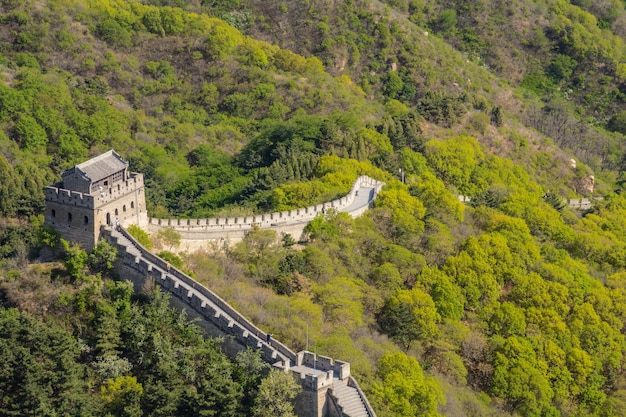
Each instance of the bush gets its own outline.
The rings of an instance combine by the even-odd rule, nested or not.
[[[128,233],[132,236],[143,246],[148,250],[152,250],[153,246],[152,241],[148,233],[143,230],[138,226],[132,225],[127,228]]]

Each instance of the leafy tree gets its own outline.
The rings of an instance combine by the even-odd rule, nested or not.
[[[394,243],[400,243],[411,246],[411,242],[418,238],[425,226],[421,220],[424,216],[426,211],[423,205],[418,199],[414,198],[407,192],[405,188],[397,187],[382,190],[379,194],[375,202],[375,207],[380,207],[380,211],[374,211],[373,215],[380,218],[378,227],[385,228],[389,238],[394,239]]]
[[[556,210],[560,212],[561,211],[566,207],[566,202],[556,193],[552,191],[550,191],[544,195],[544,200],[549,204]]]
[[[505,340],[501,348],[495,352],[494,369],[492,388],[494,394],[501,397],[506,398],[512,409],[525,416],[529,416],[545,414],[554,415],[558,412],[551,403],[554,393],[547,377],[547,363],[536,355],[529,340],[514,336]]]
[[[166,261],[172,265],[176,268],[181,269],[183,266],[183,261],[180,257],[173,253],[168,251],[162,251],[157,254],[157,256],[158,256]]]
[[[23,147],[28,150],[33,152],[37,152],[42,150],[48,142],[48,138],[46,132],[37,121],[37,120],[28,114],[24,114],[19,119],[15,126],[15,130]]]
[[[383,330],[393,339],[399,343],[407,351],[413,341],[420,340],[425,341],[430,339],[439,334],[439,330],[436,323],[441,319],[432,298],[428,294],[416,287],[410,290],[400,290],[386,300],[378,320]]]
[[[353,329],[363,325],[363,303],[360,301],[363,296],[361,288],[364,283],[357,280],[338,277],[332,279],[323,285],[315,288],[316,298],[323,308],[324,316],[324,320],[339,325],[343,326],[348,329]]]
[[[237,365],[235,373],[238,379],[242,382],[244,394],[243,403],[249,410],[253,405],[254,399],[264,376],[269,372],[270,366],[261,359],[261,350],[253,350],[249,348],[239,352],[235,359]]]
[[[430,121],[444,126],[449,127],[457,123],[462,115],[467,111],[463,103],[466,97],[462,96],[454,96],[439,92],[427,91],[425,95],[419,102],[417,106],[418,112],[425,118]]]
[[[429,164],[433,169],[443,180],[446,184],[453,185],[459,189],[463,194],[473,194],[473,190],[474,186],[471,177],[473,172],[484,159],[484,155],[478,143],[475,139],[470,137],[461,136],[444,141],[432,140],[426,143],[425,157],[427,157]]]
[[[100,240],[88,257],[89,267],[96,271],[110,271],[113,269],[117,256],[117,248],[113,247],[111,244],[104,240]]]
[[[460,320],[463,315],[465,301],[460,288],[456,285],[442,272],[437,269],[429,268],[421,272],[423,276],[429,274],[434,274],[434,282],[432,286],[432,290],[431,295],[438,312],[443,319],[447,318],[456,320]],[[429,282],[433,278],[428,278]]]
[[[100,38],[109,43],[125,47],[128,47],[132,45],[131,35],[126,28],[121,25],[115,19],[109,18],[98,23],[96,29],[96,33]]]
[[[101,396],[105,404],[105,409],[114,415],[128,417],[138,417],[142,415],[140,404],[140,398],[143,393],[143,388],[141,384],[137,382],[137,378],[130,376],[121,376],[113,379],[109,379],[105,385],[101,387]]]
[[[77,244],[72,244],[62,239],[61,241],[64,247],[65,255],[64,263],[71,277],[75,280],[80,281],[85,279],[85,272],[87,267],[88,257],[87,253]]]
[[[47,323],[13,309],[0,308],[0,384],[0,390],[4,393],[0,397],[0,406],[6,415],[52,415],[59,412],[68,415],[81,415],[98,414],[101,403],[89,398],[88,377],[89,373],[87,367],[79,361],[81,353],[78,341],[63,327],[51,322]]]
[[[609,120],[607,124],[607,128],[611,131],[615,132],[619,132],[626,135],[626,110],[623,110],[618,113],[612,116]]]
[[[526,329],[526,324],[524,312],[513,304],[509,302],[505,302],[497,306],[496,306],[488,321],[489,327],[491,332],[504,337],[517,336],[524,336]]]
[[[153,245],[149,235],[143,230],[139,226],[132,224],[127,229],[128,233],[132,235],[138,242],[148,250],[152,250]]]
[[[437,412],[437,404],[443,401],[443,396],[440,388],[434,380],[425,376],[420,365],[413,357],[409,357],[403,353],[388,353],[381,357],[377,363],[379,381],[374,382],[372,389],[378,406],[377,410],[383,410],[391,416],[440,416]]]
[[[252,416],[257,417],[269,417],[273,416],[288,417],[295,417],[294,408],[291,402],[299,393],[302,389],[290,373],[286,373],[280,370],[272,370],[266,378],[265,377],[259,386],[257,395],[252,410]]]

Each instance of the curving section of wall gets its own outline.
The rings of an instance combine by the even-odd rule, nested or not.
[[[197,316],[210,323],[223,335],[232,336],[241,349],[248,347],[260,350],[263,360],[275,366],[292,372],[299,380],[305,391],[296,400],[299,406],[298,415],[302,417],[319,417],[336,415],[329,411],[334,403],[340,411],[342,416],[356,416],[376,417],[375,413],[364,394],[350,373],[350,364],[345,362],[307,352],[296,353],[274,338],[268,343],[267,334],[256,326],[216,294],[164,260],[153,254],[140,244],[124,229],[103,228],[101,235],[118,249],[116,271],[126,279],[130,279],[138,290],[143,291],[155,284],[173,295],[183,308],[189,308],[196,312]],[[347,386],[354,391],[365,413],[351,414],[341,407],[342,396],[337,386]],[[343,398],[343,402],[350,401]]]
[[[346,212],[353,217],[357,217],[361,215],[367,210],[382,188],[384,183],[366,176],[360,176],[354,183],[349,193],[345,196],[326,203],[293,210],[248,216],[225,218],[187,219],[169,219],[149,218],[146,224],[139,224],[150,233],[156,233],[163,228],[170,228],[178,232],[181,236],[181,245],[180,250],[190,251],[204,249],[207,242],[217,243],[223,245],[240,241],[254,227],[273,230],[279,235],[282,233],[289,234],[297,240],[301,240],[305,226],[319,214],[331,209],[341,212]]]

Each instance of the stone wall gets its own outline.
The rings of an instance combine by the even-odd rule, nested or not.
[[[46,194],[45,224],[53,227],[59,234],[63,238],[69,241],[78,243],[87,250],[93,249],[96,241],[96,237],[100,227],[97,220],[94,215],[93,204],[93,198],[80,193],[70,192],[66,190],[51,189],[51,187],[47,187]]]
[[[214,293],[185,274],[144,248],[122,229],[122,233],[127,237],[140,252],[141,256],[129,253],[124,245],[120,243],[109,234],[103,236],[118,248],[118,263],[116,267],[123,277],[131,280],[139,291],[145,291],[155,284],[173,295],[184,304],[180,305],[197,312],[201,318],[210,322],[220,331],[222,335],[233,336],[243,348],[247,346],[257,349],[261,349],[263,358],[269,363],[274,364],[279,361],[282,368],[289,369],[289,364],[296,361],[296,354],[280,342],[272,339],[270,346],[265,342],[267,334],[253,324],[226,302]]]
[[[350,365],[349,363],[337,360],[333,360],[332,358],[320,355],[316,355],[312,352],[304,351],[297,354],[297,365],[304,365],[314,369],[326,372],[331,372],[331,375],[339,379],[344,380],[350,376]]]
[[[332,209],[339,211],[346,209],[353,203],[360,187],[374,187],[374,197],[376,196],[384,184],[367,176],[361,176],[356,180],[348,194],[341,198],[322,204],[286,211],[255,215],[226,218],[184,219],[167,219],[149,218],[146,225],[139,225],[153,235],[163,228],[170,228],[178,232],[181,236],[181,245],[179,250],[191,252],[207,248],[207,244],[220,247],[241,241],[253,227],[274,230],[280,238],[280,234],[290,234],[294,239],[299,240],[303,239],[304,228],[311,220],[324,211]],[[370,208],[366,205],[348,213],[356,218]]]
[[[191,317],[201,319],[197,322],[210,336],[222,337],[224,350],[230,357],[234,357],[236,353],[248,347],[260,350],[262,359],[272,365],[291,372],[304,389],[295,400],[297,416],[302,417],[342,417],[340,408],[330,393],[336,378],[348,381],[348,385],[357,388],[370,416],[376,416],[364,395],[350,374],[350,364],[345,362],[307,352],[300,352],[296,354],[278,340],[272,338],[270,345],[266,341],[267,333],[262,331],[217,295],[185,274],[150,252],[139,244],[123,228],[119,231],[126,242],[122,242],[106,229],[101,235],[118,248],[118,258],[116,262],[116,270],[122,278],[132,281],[137,291],[146,293],[156,284],[172,295],[173,305],[179,309],[185,309]],[[315,370],[313,375],[311,369]]]
[[[45,218],[45,224],[49,225],[59,232],[60,236],[69,241],[78,243],[87,250],[91,250],[99,239],[101,226],[114,224],[116,218],[119,218],[121,225],[126,226],[133,224],[147,224],[147,215],[143,175],[138,173],[132,173],[127,180],[118,182],[100,192],[92,195],[60,188],[60,184],[46,187],[45,192],[46,201]]]

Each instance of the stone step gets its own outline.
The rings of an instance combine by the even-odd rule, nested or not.
[[[356,389],[348,386],[345,382],[337,379],[335,379],[333,385],[333,394],[337,399],[338,404],[342,407],[344,416],[351,417],[368,417],[368,414],[364,404]]]

